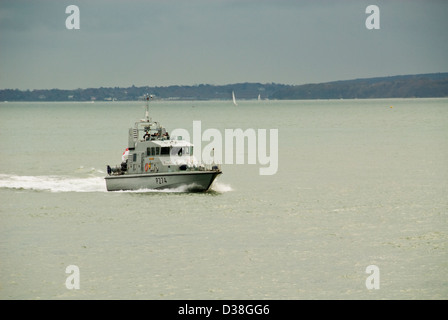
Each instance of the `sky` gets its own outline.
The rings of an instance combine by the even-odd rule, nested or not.
[[[249,82],[290,84],[295,85],[362,78],[448,71],[448,0],[386,0],[382,1],[344,0],[100,0],[0,0],[0,89],[70,89],[100,87],[158,86],[207,84],[220,85]],[[67,29],[66,22],[73,12],[65,13],[68,5],[76,5],[79,9],[79,29]],[[379,29],[368,29],[365,24],[373,12],[365,13],[368,5],[376,5],[379,10]]]

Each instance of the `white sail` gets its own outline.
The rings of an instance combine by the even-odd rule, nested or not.
[[[237,104],[235,96],[234,91],[232,91],[232,95],[233,103],[236,107],[237,105]]]

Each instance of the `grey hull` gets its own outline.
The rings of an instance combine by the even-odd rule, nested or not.
[[[208,190],[215,179],[222,172],[218,171],[195,171],[193,172],[186,172],[139,174],[131,175],[109,176],[105,177],[107,190],[110,191],[130,190],[151,189],[173,189],[185,186],[187,187],[188,191],[204,191]]]

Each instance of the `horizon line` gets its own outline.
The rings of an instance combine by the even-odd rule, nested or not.
[[[192,84],[188,85],[184,84],[175,84],[160,86],[151,86],[147,85],[137,86],[133,84],[129,86],[102,86],[81,88],[69,89],[53,88],[39,89],[33,88],[35,89],[1,88],[0,91],[7,90],[32,91],[57,90],[66,91],[85,90],[89,89],[112,88],[133,88],[131,87],[140,88],[158,88],[181,87],[190,87],[207,86],[222,87],[235,85],[248,84],[274,85],[295,86],[299,86],[317,84],[323,84],[339,82],[348,81],[355,81],[371,79],[391,78],[396,77],[420,76],[424,76],[440,74],[441,75],[446,73],[448,77],[448,70],[443,72],[422,73],[412,74],[402,74],[382,76],[367,77],[344,79],[321,82],[313,82],[298,84],[291,84],[272,82],[239,82],[223,84],[212,84],[208,83]]]

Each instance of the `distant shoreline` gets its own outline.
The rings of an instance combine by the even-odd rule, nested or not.
[[[233,90],[238,100],[320,100],[347,99],[370,99],[393,98],[439,98],[448,97],[448,72],[424,74],[404,75],[347,80],[313,84],[296,85],[249,83],[240,83],[224,85],[215,85],[203,84],[191,86],[183,86],[177,85],[162,87],[151,87],[147,86],[139,87],[132,86],[126,88],[114,87],[104,88],[106,87],[68,90],[56,89],[25,90],[13,89],[0,89],[0,102],[29,101],[87,102],[96,101],[138,101],[147,93],[153,94],[157,100],[187,101],[230,100]]]

